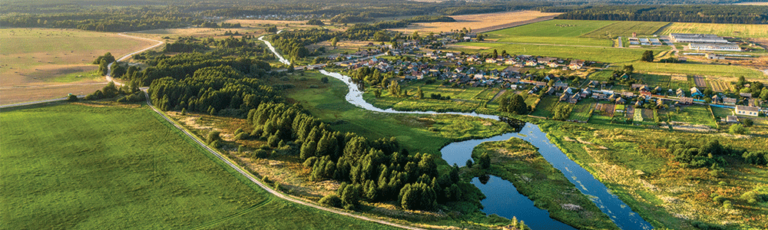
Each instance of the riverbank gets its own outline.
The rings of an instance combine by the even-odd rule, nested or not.
[[[549,211],[550,217],[579,229],[619,229],[606,214],[602,213],[600,209],[585,195],[580,192],[561,172],[553,167],[538,151],[536,147],[523,140],[515,138],[511,138],[505,141],[487,142],[477,145],[472,153],[474,159],[478,159],[481,154],[488,154],[491,158],[491,166],[487,169],[483,169],[478,165],[471,168],[466,168],[462,172],[478,177],[489,174],[496,176],[513,183],[519,192],[534,201],[536,207]]]

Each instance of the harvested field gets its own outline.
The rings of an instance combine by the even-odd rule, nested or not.
[[[707,80],[708,85],[716,92],[722,92],[729,91],[731,90],[730,85],[730,84],[721,80]]]
[[[450,16],[456,20],[456,22],[442,22],[420,23],[414,23],[405,28],[392,29],[395,31],[403,32],[409,34],[415,31],[424,32],[447,32],[452,30],[465,28],[472,29],[473,32],[485,32],[510,27],[518,26],[530,23],[538,22],[552,19],[561,13],[544,13],[537,11],[514,11],[508,12],[482,14],[474,14]]]
[[[693,79],[695,83],[696,87],[702,88],[706,88],[706,83],[703,77],[699,76],[694,76]]]
[[[0,104],[5,104],[63,97],[70,93],[92,92],[104,86],[93,83],[106,82],[98,78],[86,77],[79,79],[75,77],[64,79],[59,79],[71,74],[86,76],[97,67],[91,63],[96,57],[110,51],[114,56],[118,57],[154,44],[148,41],[130,38],[111,33],[92,32],[70,29],[8,28],[0,30],[0,43],[2,47],[0,51],[0,74],[3,79],[0,83]]]

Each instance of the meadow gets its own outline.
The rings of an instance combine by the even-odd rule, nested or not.
[[[493,49],[497,49],[498,51],[505,50],[509,53],[514,54],[520,54],[551,57],[570,58],[610,63],[625,62],[630,62],[641,59],[640,58],[645,49],[632,49],[605,47],[601,48],[559,45],[542,45],[520,44],[511,44],[484,42],[463,42],[447,47],[451,50],[463,51],[467,53],[492,52]],[[670,48],[668,47],[660,47],[654,52],[658,52]]]
[[[88,75],[87,73],[96,70],[97,66],[90,63],[98,56],[110,51],[115,58],[153,44],[147,41],[128,38],[112,33],[93,32],[70,29],[16,28],[2,28],[0,32],[0,43],[3,47],[0,51],[0,63],[4,64],[0,70],[0,75],[4,76],[0,84],[0,104],[5,104],[63,97],[69,93],[80,94],[90,93],[103,86],[104,81],[94,77],[85,77],[81,79],[67,75]]]
[[[519,192],[533,200],[537,207],[542,207],[550,212],[550,216],[572,226],[583,229],[617,229],[616,225],[585,195],[580,192],[561,172],[556,169],[538,152],[537,148],[525,141],[515,138],[504,141],[486,142],[475,147],[472,154],[478,156],[486,152],[491,158],[491,167],[483,170],[476,168],[467,169],[468,173],[478,176],[489,174],[497,176],[513,183]],[[561,204],[573,204],[578,205],[583,208],[578,211],[569,211],[562,208]]]
[[[766,141],[765,137],[739,138],[717,134],[707,134],[683,132],[674,132],[664,129],[648,129],[635,126],[604,124],[581,124],[553,121],[540,121],[539,125],[549,138],[572,159],[589,171],[636,212],[656,228],[685,229],[697,229],[690,224],[695,221],[701,221],[711,225],[722,226],[727,223],[729,229],[768,228],[764,215],[766,202],[750,205],[740,198],[741,194],[767,184],[764,176],[768,171],[767,167],[742,164],[741,158],[728,158],[729,165],[725,169],[723,176],[713,176],[707,168],[685,168],[672,160],[672,154],[667,152],[660,144],[669,139],[689,140],[716,139],[725,144],[753,150],[764,149]],[[712,201],[714,195],[721,195],[734,203],[733,208],[724,208],[723,205]],[[593,122],[602,115],[592,117]],[[573,139],[584,140],[578,142]]]
[[[603,46],[610,47],[612,42],[606,39],[584,38],[581,36],[592,31],[611,24],[613,22],[604,21],[568,20],[548,20],[531,24],[505,29],[495,31],[487,33],[490,39],[497,39],[497,42],[531,43],[550,44],[573,45],[598,46]]]
[[[721,36],[751,38],[768,38],[768,25],[752,24],[723,24],[701,23],[683,23],[673,22],[658,33],[661,35],[667,35],[671,33],[692,33],[715,34]]]
[[[712,117],[712,115],[709,111],[706,106],[687,106],[680,108],[680,112],[673,111],[668,113],[668,114],[672,121],[685,122],[690,124],[705,125],[713,128],[717,128],[717,125],[715,121]]]
[[[660,29],[669,24],[670,23],[664,22],[656,22],[634,21],[615,21],[614,23],[592,31],[588,33],[581,35],[581,37],[612,39],[621,36],[625,38],[631,36],[634,31],[639,36],[648,35],[652,35]]]
[[[714,65],[694,63],[650,63],[637,61],[639,62],[627,63],[624,64],[632,64],[636,72],[653,73],[671,73],[684,74],[708,76],[735,77],[743,76],[748,79],[765,79],[765,74],[757,70],[748,67],[728,65]]]
[[[5,135],[0,141],[2,148],[0,156],[0,174],[4,175],[0,182],[0,207],[3,211],[0,220],[7,229],[99,228],[123,228],[127,226],[139,228],[192,228],[334,229],[345,228],[378,229],[387,227],[301,206],[273,197],[209,154],[147,107],[135,105],[127,107],[107,106],[100,104],[62,104],[44,107],[0,111],[0,127]]]

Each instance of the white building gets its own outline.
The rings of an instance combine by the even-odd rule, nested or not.
[[[736,114],[740,115],[755,116],[759,116],[759,109],[758,107],[754,107],[737,105],[735,109]]]
[[[708,34],[687,34],[675,33],[671,33],[670,36],[673,42],[680,43],[729,43],[728,41],[716,35]]]
[[[704,51],[734,51],[738,52],[742,51],[738,45],[734,44],[730,44],[708,43],[690,43],[689,45],[689,49],[693,50]]]

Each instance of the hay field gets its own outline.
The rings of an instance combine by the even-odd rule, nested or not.
[[[659,33],[661,35],[666,35],[672,33],[692,33],[715,34],[721,36],[753,38],[768,38],[768,25],[752,24],[723,24],[701,23],[672,23]]]
[[[544,13],[537,11],[514,11],[510,12],[506,12],[483,14],[473,14],[449,16],[456,20],[456,22],[442,22],[420,23],[414,23],[405,28],[392,29],[395,31],[403,32],[409,34],[415,31],[424,32],[447,32],[453,29],[471,28],[474,31],[487,31],[490,29],[499,29],[552,19],[560,13]]]
[[[0,43],[2,47],[0,51],[0,74],[3,78],[0,82],[0,104],[4,104],[62,97],[69,93],[91,92],[102,87],[103,80],[86,77],[79,81],[64,83],[57,79],[66,75],[76,74],[86,76],[92,71],[96,70],[98,66],[90,64],[95,58],[107,52],[111,52],[116,58],[136,50],[152,45],[149,41],[128,38],[112,33],[93,32],[69,29],[15,28],[0,29]]]

